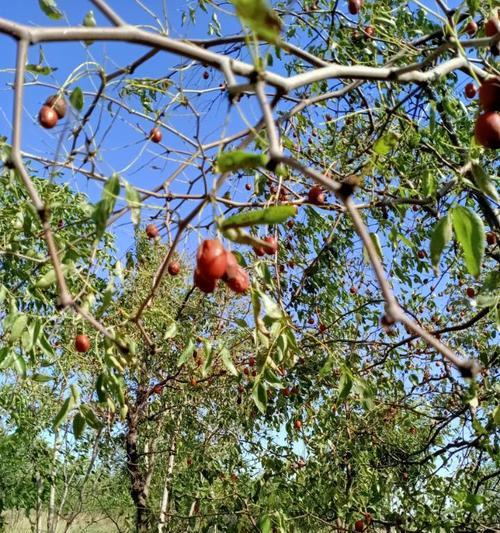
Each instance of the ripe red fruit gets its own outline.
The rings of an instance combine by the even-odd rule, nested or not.
[[[319,325],[319,329],[320,333],[323,333],[327,328],[325,324],[321,323]]]
[[[175,276],[179,274],[180,270],[180,266],[178,262],[174,261],[174,262],[169,263],[168,268],[168,273],[173,276]]]
[[[46,129],[50,129],[54,127],[57,123],[59,117],[58,116],[56,111],[51,107],[45,105],[41,107],[38,118],[39,118],[39,124]]]
[[[323,192],[320,186],[315,185],[309,190],[308,195],[308,199],[309,203],[311,203],[315,205],[319,205],[324,204],[325,200],[325,197]]]
[[[266,236],[264,239],[265,242],[268,243],[267,248],[266,246],[265,251],[268,255],[272,255],[275,254],[278,250],[278,243],[276,238],[271,236]]]
[[[475,296],[475,292],[474,288],[470,287],[469,286],[466,290],[466,293],[469,298],[474,298]]]
[[[360,519],[361,520],[357,520],[354,525],[354,528],[356,532],[363,532],[365,527],[365,525],[364,521]]]
[[[290,219],[287,223],[287,227],[290,229],[292,229],[294,227],[295,221],[292,219]]]
[[[475,137],[477,142],[481,145],[487,148],[494,149],[500,148],[500,113],[493,111],[488,111],[478,116],[475,127]]]
[[[309,317],[308,322],[308,324],[312,325],[312,323],[313,325],[315,321],[313,317]]]
[[[486,240],[488,245],[492,246],[496,244],[497,240],[496,234],[492,232],[490,232],[486,234]]]
[[[295,420],[294,425],[295,429],[297,429],[297,430],[301,429],[302,425],[302,424],[301,420]]]
[[[256,255],[260,257],[264,256],[266,252],[265,251],[263,247],[254,247],[253,249]]]
[[[215,290],[216,286],[216,279],[207,279],[203,277],[198,269],[195,269],[194,274],[194,285],[199,288],[202,292],[207,293],[211,293]]]
[[[289,397],[291,392],[289,387],[285,387],[287,388],[282,389],[282,393],[284,395],[282,396]]]
[[[160,143],[162,139],[162,133],[160,129],[156,127],[155,127],[150,131],[149,138],[150,140],[155,143]]]
[[[197,269],[202,277],[208,280],[214,280],[222,278],[226,272],[227,264],[227,254],[221,242],[217,239],[210,240],[204,240],[198,249],[197,256]]]
[[[483,82],[479,89],[479,100],[480,104],[485,111],[500,111],[500,76],[490,78]]]
[[[424,259],[426,256],[426,254],[424,250],[419,250],[417,253],[418,258],[420,259]]]
[[[47,99],[43,105],[53,108],[56,112],[60,120],[65,117],[67,110],[67,106],[66,102],[62,96],[56,94],[47,98]]]
[[[356,287],[355,286],[351,286],[349,290],[350,290],[350,293],[354,295],[357,294],[358,291]]]
[[[147,237],[150,239],[152,239],[156,238],[159,234],[159,230],[155,224],[148,224],[145,229]]]
[[[87,335],[82,334],[78,334],[75,338],[75,348],[77,352],[83,353],[87,352],[90,348],[91,344],[89,339]]]
[[[355,15],[359,13],[364,3],[364,0],[349,0],[348,5],[348,9],[350,14]]]
[[[465,32],[470,36],[474,36],[476,33],[478,29],[478,27],[477,23],[473,20],[467,24],[465,28]]]
[[[492,17],[486,22],[484,27],[485,33],[485,35],[489,37],[493,36],[500,31],[500,22],[497,17]]]
[[[242,267],[238,266],[238,268],[232,277],[228,277],[227,282],[228,287],[234,292],[238,294],[245,293],[250,287],[249,275]]]
[[[252,190],[252,186],[248,183],[245,185],[245,189],[248,191],[251,191]]]
[[[254,367],[256,363],[256,361],[255,357],[250,357],[248,363],[250,367]]]
[[[475,98],[475,97],[477,93],[477,89],[474,83],[471,82],[471,83],[466,84],[465,89],[465,96],[470,99]]]
[[[369,37],[367,38],[372,38],[375,34],[375,28],[372,26],[367,26],[364,30],[365,36]]]

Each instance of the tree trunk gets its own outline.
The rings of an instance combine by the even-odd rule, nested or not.
[[[135,529],[137,533],[145,533],[150,531],[151,513],[147,504],[149,489],[149,484],[146,483],[146,473],[141,470],[138,446],[138,434],[139,410],[137,406],[130,405],[127,416],[128,428],[126,439],[127,465],[131,484],[130,490],[131,496],[135,506],[136,512]]]
[[[168,526],[168,511],[170,500],[170,488],[172,481],[172,476],[175,462],[176,448],[176,443],[177,435],[181,420],[181,414],[177,418],[175,431],[173,432],[170,444],[167,472],[165,477],[163,493],[160,511],[158,527],[158,533],[163,533],[165,526]]]

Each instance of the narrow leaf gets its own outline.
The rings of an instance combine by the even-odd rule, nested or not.
[[[64,421],[66,419],[69,412],[73,405],[73,400],[70,395],[63,403],[53,422],[53,430],[56,430]]]
[[[295,206],[289,205],[284,205],[282,206],[275,206],[264,209],[249,211],[232,216],[220,223],[220,227],[223,229],[243,227],[264,224],[278,224],[286,221],[290,217],[294,216],[297,210]]]
[[[50,18],[56,20],[61,19],[63,16],[62,12],[58,8],[55,0],[39,0],[40,7],[45,14]]]
[[[82,110],[83,108],[84,101],[83,100],[83,95],[82,90],[78,87],[76,87],[72,92],[70,96],[70,102],[72,105],[78,112]]]
[[[82,438],[81,437],[85,428],[86,423],[85,419],[82,415],[81,413],[77,413],[74,418],[73,421],[73,433],[76,439]]]
[[[131,218],[134,225],[137,226],[140,222],[140,198],[137,190],[127,182],[125,184],[125,198],[131,210]]]
[[[266,413],[267,403],[267,392],[264,384],[259,380],[257,380],[254,385],[252,392],[252,397],[257,407],[262,413]]]
[[[452,226],[450,217],[447,215],[438,221],[432,233],[430,243],[430,254],[432,264],[437,274],[441,255],[444,249],[452,237]]]
[[[470,274],[477,278],[480,273],[482,260],[484,255],[485,247],[485,235],[484,224],[477,214],[473,212],[469,209],[461,206],[458,206],[452,209],[452,222],[456,237],[464,253],[466,267]]]
[[[186,363],[191,356],[192,358],[192,356],[194,352],[194,344],[193,339],[189,339],[189,340],[186,346],[180,355],[180,356],[177,362],[177,366],[179,367]]]
[[[12,325],[11,329],[10,340],[14,341],[20,338],[26,327],[28,322],[28,316],[23,314],[17,316]]]
[[[264,166],[267,164],[268,158],[263,154],[250,153],[239,150],[223,153],[222,153],[217,157],[216,164],[219,172],[224,173],[234,171],[241,169],[252,169]]]
[[[223,363],[225,367],[229,372],[231,374],[234,376],[238,376],[239,375],[238,371],[233,363],[232,359],[231,354],[227,348],[223,348],[220,353],[222,360]]]

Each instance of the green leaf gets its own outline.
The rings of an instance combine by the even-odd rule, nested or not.
[[[498,191],[490,177],[486,174],[481,166],[477,164],[472,164],[472,171],[475,183],[480,190],[497,202],[500,201]]]
[[[340,404],[346,399],[349,394],[351,390],[353,385],[353,381],[350,372],[344,369],[341,376],[339,383],[339,393],[337,403]]]
[[[433,196],[436,190],[436,179],[433,171],[429,169],[424,171],[421,178],[422,194],[426,197]]]
[[[281,28],[281,22],[279,16],[273,11],[265,0],[231,0],[235,6],[237,14],[243,24],[247,26],[261,38],[269,42],[274,43],[278,41]]]
[[[271,533],[272,523],[270,516],[267,513],[266,515],[262,515],[259,521],[259,526],[261,533]]]
[[[458,205],[451,210],[453,227],[457,239],[464,253],[466,267],[470,274],[477,278],[480,273],[482,260],[484,255],[485,247],[485,235],[484,224],[477,214],[473,212],[469,209]]]
[[[223,229],[251,226],[262,224],[277,224],[285,222],[290,217],[295,216],[297,210],[295,206],[289,205],[284,205],[280,206],[275,206],[264,209],[249,211],[242,213],[240,213],[220,222],[219,227]]]
[[[28,316],[24,314],[19,314],[15,319],[11,327],[10,340],[14,341],[20,338],[26,327],[28,322]]]
[[[48,75],[57,70],[48,66],[39,65],[31,64],[27,64],[25,68],[26,68],[26,71],[30,72],[37,75]]]
[[[103,427],[103,423],[97,417],[93,410],[87,405],[80,405],[80,411],[84,418],[87,424],[92,428],[98,430]]]
[[[137,226],[140,222],[140,198],[138,193],[136,189],[131,185],[127,182],[125,182],[125,198],[131,210],[131,218],[134,225]]]
[[[398,142],[399,137],[396,133],[392,132],[387,132],[381,136],[375,143],[373,149],[377,155],[384,155],[388,154],[391,150],[395,148]]]
[[[53,422],[52,427],[54,431],[63,423],[67,416],[70,410],[73,406],[73,399],[70,395],[63,403]]]
[[[164,334],[163,337],[164,340],[175,337],[175,336],[177,333],[177,326],[176,322],[173,322],[167,329]]]
[[[249,153],[241,150],[231,151],[232,152],[221,153],[217,158],[216,162],[217,168],[220,173],[224,173],[234,171],[241,169],[253,169],[265,166],[268,161],[268,157],[263,154]]]
[[[79,112],[83,109],[83,105],[84,103],[82,90],[78,87],[76,87],[72,92],[69,99],[72,106]]]
[[[49,376],[41,374],[36,373],[35,375],[34,373],[31,379],[36,382],[41,383],[46,383],[52,381],[54,378],[51,376]]]
[[[262,413],[266,413],[267,403],[267,393],[265,385],[259,380],[257,380],[254,385],[252,391],[252,397],[257,407]]]
[[[452,237],[452,226],[450,218],[447,214],[438,221],[432,233],[430,243],[430,254],[432,264],[437,274],[441,255],[444,249]]]
[[[177,366],[179,367],[185,364],[193,354],[194,352],[194,343],[192,338],[190,338],[186,346],[180,355],[179,358],[177,362]]]
[[[92,28],[97,26],[97,23],[94,14],[92,10],[89,10],[84,17],[83,22],[83,26],[86,27]],[[85,44],[88,46],[92,45],[94,41],[90,40],[84,40]]]
[[[73,419],[73,433],[76,439],[82,438],[81,437],[84,431],[86,423],[85,419],[81,413],[77,413]]]
[[[493,421],[496,426],[500,426],[500,405],[497,405],[494,410],[493,415]]]
[[[231,354],[228,349],[224,347],[221,351],[220,353],[222,360],[223,363],[225,367],[229,372],[231,374],[234,376],[238,376],[240,374],[233,363],[232,357]]]
[[[93,212],[92,217],[96,225],[97,238],[100,238],[103,234],[105,230],[107,221],[113,210],[120,191],[120,180],[118,174],[113,174],[107,181],[103,189],[102,199],[96,204]]]
[[[383,257],[380,241],[377,234],[375,233],[369,233],[372,242],[374,246],[378,256],[382,259]],[[365,262],[369,264],[370,260],[365,246],[363,248],[363,255]]]
[[[14,359],[13,362],[14,369],[17,373],[17,374],[22,376],[24,378],[26,377],[26,373],[27,369],[26,363],[24,359],[21,354],[16,354]]]
[[[63,16],[62,12],[58,8],[55,0],[39,0],[40,7],[45,14],[50,18],[56,20],[61,19]]]

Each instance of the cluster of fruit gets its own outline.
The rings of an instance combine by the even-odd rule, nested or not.
[[[39,121],[42,126],[47,129],[51,129],[57,124],[58,120],[65,117],[67,110],[67,104],[63,97],[56,94],[49,97],[39,111]]]
[[[203,241],[199,247],[197,253],[197,261],[196,268],[194,272],[194,285],[199,288],[202,292],[209,293],[214,292],[218,280],[222,279],[233,292],[240,294],[245,292],[250,288],[250,283],[248,273],[238,263],[234,254],[226,250],[221,242],[217,239],[209,239]]]

